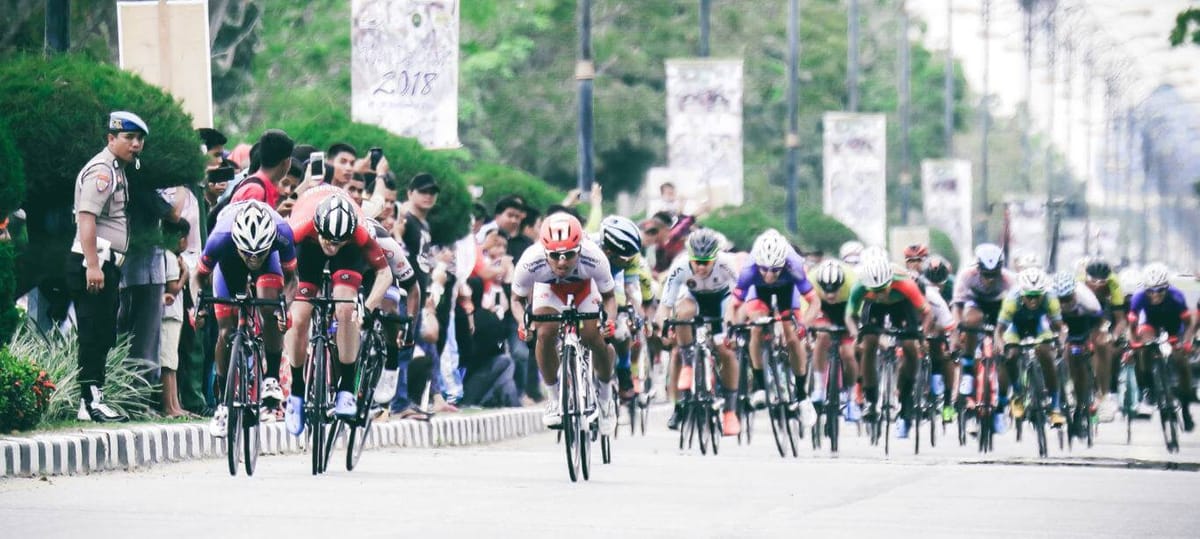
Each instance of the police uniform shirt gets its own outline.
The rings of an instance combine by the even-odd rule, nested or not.
[[[108,240],[114,250],[123,253],[128,250],[128,223],[127,219],[128,183],[121,164],[109,149],[105,148],[90,160],[83,168],[77,178],[74,203],[75,213],[86,212],[96,216],[96,236]],[[80,241],[79,230],[77,226],[75,241]]]

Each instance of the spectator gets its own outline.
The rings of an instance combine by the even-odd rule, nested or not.
[[[664,182],[659,187],[659,198],[650,205],[648,213],[652,215],[656,213],[664,212],[674,216],[680,212],[680,203],[677,197],[677,193],[675,185],[670,182]]]
[[[363,196],[366,184],[366,179],[363,173],[353,172],[351,180],[344,185],[344,189],[356,206],[362,207],[363,203]],[[374,217],[372,214],[367,217]]]
[[[208,166],[219,165],[225,158],[225,146],[228,142],[225,135],[213,128],[201,128],[197,130],[200,138],[203,143],[203,152],[209,157]]]
[[[178,223],[164,226],[164,231],[168,238],[177,237],[172,249],[164,254],[166,281],[164,294],[162,298],[164,307],[161,328],[160,362],[162,370],[162,391],[161,412],[168,418],[190,416],[181,407],[176,375],[179,368],[179,345],[184,317],[184,301],[180,295],[190,275],[189,266],[182,254],[187,247],[190,226],[186,220]]]
[[[520,197],[513,194],[500,199],[495,205],[493,219],[479,230],[475,237],[478,243],[482,243],[488,231],[498,228],[504,231],[506,237],[515,237],[520,231],[520,227],[527,213],[525,201]]]
[[[655,276],[668,270],[671,264],[686,246],[686,239],[696,221],[696,211],[690,211],[686,210],[676,218],[668,212],[659,212],[642,222],[642,241],[648,252],[649,263]]]
[[[349,144],[339,142],[330,146],[326,153],[326,173],[325,182],[343,188],[352,180],[358,154],[355,148]],[[328,171],[332,167],[332,174]]]
[[[291,158],[288,171],[279,183],[278,190],[279,202],[276,207],[276,211],[282,216],[286,218],[290,215],[292,208],[298,196],[296,190],[304,175],[303,165],[296,158]]]
[[[490,217],[488,211],[484,205],[478,202],[473,202],[471,210],[472,214],[472,225],[471,232],[472,236],[478,238],[485,225],[490,221]]]
[[[517,337],[517,323],[509,311],[505,313],[504,321],[508,336],[508,350],[515,364],[514,378],[519,391],[532,402],[540,402],[543,398],[538,369],[527,343]],[[517,261],[525,250],[537,240],[541,222],[541,214],[535,208],[527,208],[527,214],[521,225],[521,233],[507,240],[507,255]],[[510,291],[511,273],[504,278],[506,296]]]
[[[106,355],[115,342],[119,283],[122,277],[121,267],[128,247],[129,230],[127,212],[129,187],[124,168],[136,164],[148,131],[147,125],[136,114],[120,111],[109,115],[106,147],[85,164],[77,176],[74,203],[77,227],[71,251],[67,261],[67,278],[71,298],[75,304],[78,344],[79,379],[81,398],[78,419],[102,422],[127,421],[127,417],[106,405],[103,400]]]
[[[520,405],[520,394],[514,380],[515,361],[503,350],[508,335],[498,316],[492,310],[480,309],[474,312],[474,333],[466,334],[464,324],[459,325],[459,350],[465,350],[461,364],[465,369],[461,404],[465,406],[512,407]],[[478,279],[471,279],[472,294],[482,298],[483,293],[482,282]]]
[[[234,187],[234,191],[229,199],[231,203],[246,200],[258,200],[273,208],[278,205],[279,191],[278,185],[291,169],[290,157],[294,147],[294,142],[284,131],[272,129],[263,133],[257,145],[259,149],[257,162],[259,166],[251,175]],[[214,208],[218,213],[220,208]]]
[[[425,309],[435,308],[431,297],[441,297],[430,290],[432,265],[430,258],[431,233],[427,219],[430,211],[436,204],[440,189],[432,175],[420,172],[410,180],[407,191],[407,199],[404,205],[405,211],[397,220],[392,234],[398,237],[407,250],[409,263],[413,267],[422,291],[421,305],[425,306],[413,329],[419,335],[425,336],[430,329],[437,330],[436,317],[425,316]],[[392,412],[404,417],[424,414],[414,408],[405,384],[400,382],[391,406]],[[420,374],[407,369],[409,362],[415,358],[413,349],[409,348],[401,351],[400,364],[402,380],[407,370],[408,388],[424,382],[414,375]],[[422,353],[431,363],[435,361],[434,350],[428,339],[423,338]],[[432,344],[436,346],[437,336],[436,330],[433,335]],[[410,396],[420,398],[419,392]],[[433,368],[432,373],[439,372]]]

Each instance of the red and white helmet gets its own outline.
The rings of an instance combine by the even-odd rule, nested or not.
[[[557,213],[546,217],[542,224],[540,232],[540,242],[547,252],[554,252],[574,250],[579,248],[583,237],[583,231],[582,226],[578,219],[567,213]]]

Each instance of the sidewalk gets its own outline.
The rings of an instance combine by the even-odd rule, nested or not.
[[[102,471],[143,469],[159,463],[225,457],[224,441],[210,436],[205,423],[173,423],[89,428],[32,434],[26,437],[0,435],[0,478],[87,474]],[[530,435],[544,430],[540,409],[517,408],[473,413],[437,415],[431,421],[397,420],[374,424],[367,448],[389,447],[420,448],[481,444]],[[287,434],[283,422],[262,424],[262,455],[304,453],[302,440]],[[344,435],[337,444],[344,448]]]

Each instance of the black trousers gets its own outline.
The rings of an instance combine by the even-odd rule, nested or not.
[[[105,380],[106,360],[109,350],[115,345],[117,332],[117,316],[119,301],[120,269],[110,262],[103,262],[104,286],[97,294],[87,292],[86,275],[82,255],[71,253],[67,259],[66,279],[70,296],[75,306],[78,348],[79,382],[83,398],[90,399],[91,395],[87,387],[93,385],[103,388]]]

